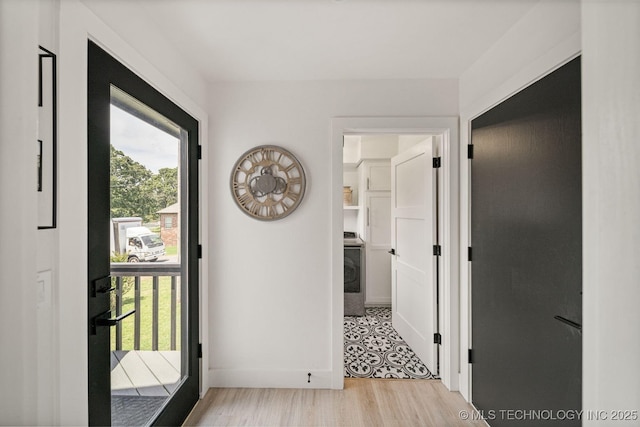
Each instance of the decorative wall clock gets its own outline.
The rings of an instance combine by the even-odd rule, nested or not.
[[[255,219],[268,221],[284,218],[295,210],[300,203],[304,195],[306,184],[305,174],[302,166],[293,154],[281,147],[270,145],[256,147],[244,153],[238,160],[232,169],[231,178],[231,191],[235,201],[242,211]]]

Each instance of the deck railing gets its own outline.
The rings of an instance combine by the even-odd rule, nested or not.
[[[158,351],[159,325],[160,277],[170,277],[170,350],[177,350],[177,328],[179,319],[177,315],[179,291],[180,293],[179,279],[181,272],[181,265],[177,263],[161,262],[163,263],[111,263],[111,277],[115,279],[115,304],[116,316],[121,316],[123,309],[123,298],[125,278],[133,278],[134,305],[135,313],[134,312],[133,344],[134,350],[141,350],[140,336],[141,327],[146,325],[141,325],[142,314],[141,309],[141,290],[142,278],[149,277],[152,281],[152,295],[151,350]],[[123,350],[123,327],[121,321],[115,327],[115,350]]]

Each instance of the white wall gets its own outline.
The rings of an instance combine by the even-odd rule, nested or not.
[[[87,372],[86,261],[87,257],[86,134],[87,40],[91,38],[99,42],[200,121],[201,139],[207,141],[207,114],[191,99],[201,97],[206,87],[201,78],[175,59],[180,56],[165,45],[152,64],[146,61],[128,42],[153,44],[159,35],[140,31],[132,35],[132,40],[124,41],[76,0],[39,0],[35,1],[0,1],[0,83],[2,90],[0,117],[0,194],[2,202],[0,216],[4,228],[0,242],[0,267],[3,272],[0,290],[0,366],[0,423],[11,425],[85,425],[87,421]],[[35,180],[37,121],[38,44],[58,54],[58,229],[37,231]],[[50,278],[49,300],[39,303],[36,288],[38,272],[45,272]],[[184,93],[164,73],[179,81],[188,81],[189,94]],[[207,182],[204,178],[201,182],[204,205],[201,215],[206,215]],[[205,283],[207,271],[205,259],[202,277]],[[207,336],[205,320],[203,335]],[[209,386],[205,376],[203,386]],[[207,300],[205,287],[202,293]]]
[[[0,1],[0,50],[2,57],[0,64],[0,85],[2,92],[0,99],[0,219],[3,228],[0,240],[0,269],[2,273],[0,291],[0,423],[7,425],[33,425],[37,423],[37,355],[36,263],[34,245],[37,240],[36,211],[36,178],[35,170],[37,130],[38,10],[38,4],[34,2]]]
[[[578,0],[565,0],[558,2],[544,0],[535,6],[460,77],[460,134],[461,148],[469,144],[470,120],[482,113],[574,57],[580,52],[580,5]],[[467,361],[467,350],[471,348],[470,325],[470,266],[467,261],[467,249],[470,245],[469,172],[466,149],[461,149],[460,154],[460,207],[461,211],[460,244],[461,267],[460,272],[460,311],[461,315],[460,370],[460,391],[467,400],[471,398],[469,365]]]
[[[640,297],[640,167],[640,58],[640,1],[582,1],[583,139],[583,267],[584,275],[583,298],[583,409],[606,411],[607,420],[587,421],[584,425],[612,425],[625,422],[612,420],[612,410],[640,410],[640,312],[638,305]]]
[[[556,66],[567,59],[567,52],[577,53],[576,46],[580,46],[580,0],[542,0],[535,6],[469,68],[460,76],[460,114],[473,114],[486,109],[548,73],[550,67]]]
[[[398,153],[398,135],[361,135],[360,154],[360,159],[389,159]]]
[[[2,33],[0,37],[2,59],[2,156],[2,183],[7,185],[2,191],[2,207],[0,217],[6,226],[3,231],[1,259],[4,276],[0,295],[3,331],[1,337],[4,344],[0,363],[3,367],[0,374],[1,393],[0,422],[10,424],[52,424],[56,418],[57,359],[56,354],[56,320],[51,287],[55,287],[57,254],[57,230],[37,230],[37,220],[33,213],[36,204],[32,168],[35,151],[34,141],[37,137],[37,96],[38,44],[54,52],[58,51],[58,2],[40,0],[32,2],[2,2]],[[47,288],[37,292],[37,272],[47,272]]]
[[[57,310],[58,268],[58,252],[59,234],[58,229],[44,229],[37,232],[37,269],[39,276],[45,279],[42,283],[42,289],[38,288],[37,323],[37,368],[38,372],[37,395],[37,416],[39,425],[54,424],[58,417],[58,367],[59,361],[58,356]],[[57,54],[59,50],[59,16],[60,4],[59,0],[38,0],[38,39],[39,45]]]
[[[360,143],[361,137],[357,135],[345,135],[343,142],[343,162],[346,163],[352,164],[352,166],[356,164],[360,161]]]
[[[398,154],[402,153],[408,150],[414,146],[422,142],[426,141],[430,142],[433,137],[432,136],[418,135],[398,135]]]
[[[212,84],[209,92],[211,129],[210,140],[210,239],[212,246],[210,278],[210,367],[212,385],[219,386],[261,387],[332,387],[332,372],[342,373],[343,366],[333,366],[332,306],[332,167],[331,116],[433,116],[458,115],[457,80],[431,80],[400,81],[377,81],[284,82]],[[292,151],[304,165],[308,177],[307,192],[297,211],[280,221],[262,222],[249,218],[234,205],[229,189],[230,169],[239,156],[249,148],[266,143],[280,145]],[[307,372],[312,372],[312,382],[307,384]]]

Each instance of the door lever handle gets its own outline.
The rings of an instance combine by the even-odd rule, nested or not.
[[[392,248],[392,249],[387,252],[392,255],[396,255],[395,249]]]
[[[114,318],[111,318],[111,311],[108,311],[97,316],[93,318],[92,325],[92,335],[95,335],[97,332],[97,326],[115,326],[119,322],[131,315],[135,313],[135,309],[120,315]]]
[[[129,316],[135,313],[135,309],[114,318],[106,317],[98,317],[96,320],[96,325],[99,326],[115,326],[116,324],[124,319]],[[112,314],[109,310],[108,315]]]
[[[582,327],[581,324],[579,324],[564,317],[559,315],[557,315],[553,318],[572,327],[580,331],[581,331]]]

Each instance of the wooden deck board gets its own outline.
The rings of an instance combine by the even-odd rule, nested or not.
[[[118,360],[112,352],[111,361],[112,359],[111,380],[111,394],[121,396],[123,395],[138,396],[139,394],[121,364],[120,365]]]
[[[177,372],[181,372],[181,352],[179,351],[159,351],[158,353],[162,355],[174,368]]]
[[[121,368],[126,376],[130,380],[132,389],[138,394],[142,396],[168,396],[169,393],[162,383],[141,357],[139,351],[117,351],[113,352],[119,363],[117,367],[111,373]],[[112,384],[112,394],[129,394],[126,388],[118,388],[117,393],[113,393],[115,384]],[[116,380],[121,381],[122,377],[116,373]],[[119,387],[122,387],[122,383],[120,383]],[[114,379],[112,374],[112,383]]]
[[[112,395],[117,396],[129,395],[134,396],[167,396],[174,392],[180,379],[180,367],[181,353],[177,351],[135,351],[111,351],[111,377]]]
[[[111,352],[110,360],[111,364],[111,385],[112,395],[123,396],[138,396],[139,394],[126,372],[120,363],[118,355],[122,356],[124,352]]]
[[[163,385],[170,395],[175,389],[180,378],[180,373],[175,368],[160,352],[154,351],[139,351],[138,355],[157,379],[158,379],[159,383]]]

